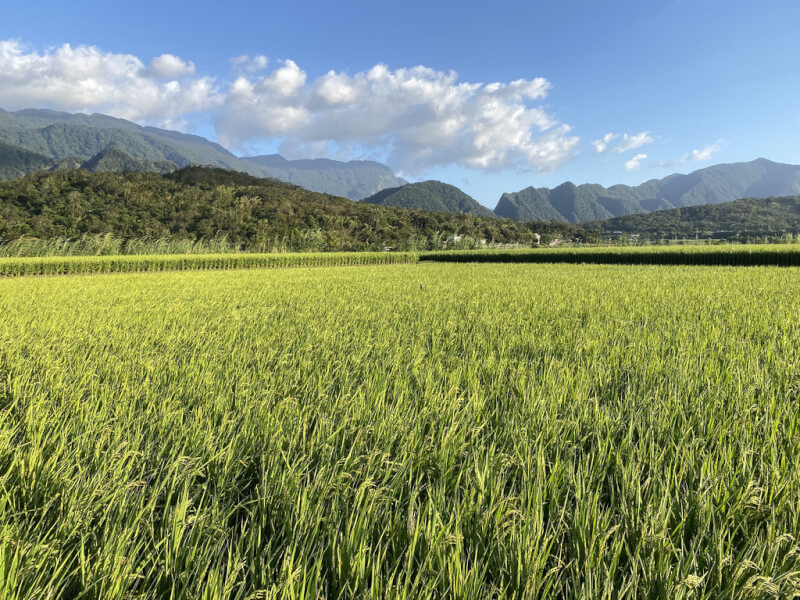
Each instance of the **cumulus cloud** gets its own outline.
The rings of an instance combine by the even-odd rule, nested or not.
[[[699,149],[694,149],[690,152],[685,154],[680,158],[676,160],[661,161],[658,166],[669,168],[673,168],[689,162],[704,162],[710,160],[713,156],[722,146],[722,141],[718,141]]]
[[[311,82],[296,63],[287,60],[272,72],[258,78],[241,76],[230,86],[226,103],[219,112],[216,124],[221,141],[239,148],[254,140],[285,138],[285,148],[355,147],[384,150],[388,163],[410,174],[435,165],[458,164],[481,169],[518,168],[548,171],[556,168],[573,154],[578,144],[568,125],[562,124],[540,107],[531,106],[529,102],[544,99],[551,85],[543,78],[487,84],[460,82],[456,73],[436,71],[422,66],[392,70],[381,64],[353,75],[331,71]]]
[[[60,110],[80,112],[102,112],[140,122],[163,123],[175,120],[189,112],[208,109],[220,103],[221,97],[211,78],[194,76],[194,65],[168,53],[155,58],[146,66],[137,56],[104,52],[93,46],[73,46],[66,44],[40,53],[15,40],[0,41],[0,106],[10,110],[34,107],[45,107]]]
[[[14,40],[0,41],[0,107],[11,110],[32,107],[43,107],[74,112],[101,112],[143,123],[185,126],[198,111],[214,122],[220,142],[240,149],[266,141],[282,140],[284,151],[322,155],[378,156],[398,170],[414,175],[431,167],[454,164],[485,170],[508,168],[551,172],[576,153],[579,140],[568,125],[560,122],[541,105],[552,85],[543,77],[485,84],[460,81],[457,74],[419,67],[393,69],[381,64],[354,74],[332,71],[313,79],[293,60],[276,61],[274,65],[263,55],[237,57],[231,60],[233,79],[223,85],[212,78],[199,75],[194,63],[172,54],[162,54],[146,63],[134,55],[105,52],[95,46],[62,46],[40,50]]]
[[[194,63],[184,61],[180,58],[171,54],[162,54],[152,60],[144,71],[144,74],[152,77],[156,79],[175,79],[188,74],[193,74],[195,71]]]
[[[653,143],[654,140],[648,131],[644,131],[639,133],[631,135],[627,134],[609,133],[604,136],[600,139],[592,142],[595,152],[600,153],[608,152],[622,153],[639,148],[645,145]],[[611,143],[619,138],[618,142],[612,145]]]
[[[624,163],[624,168],[627,170],[633,170],[638,169],[641,165],[640,166],[641,161],[647,158],[647,154],[639,153]]]

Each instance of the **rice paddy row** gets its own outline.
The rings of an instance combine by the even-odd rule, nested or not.
[[[684,246],[660,247],[593,247],[508,250],[425,252],[274,253],[260,254],[234,253],[212,254],[170,254],[142,255],[0,258],[0,277],[130,272],[271,268],[412,263],[420,261],[441,262],[549,263],[605,264],[706,265],[751,266],[800,266],[800,245],[775,245]]]
[[[657,246],[589,247],[539,248],[532,250],[503,250],[430,252],[419,255],[421,261],[452,262],[537,263],[620,264],[680,265],[775,266],[800,266],[800,245],[790,244],[747,245],[703,245]]]
[[[415,253],[363,252],[345,253],[279,253],[257,254],[217,254],[89,256],[11,258],[0,259],[0,276],[10,277],[23,276],[90,274],[166,271],[243,269],[391,264],[417,262],[419,257]]]

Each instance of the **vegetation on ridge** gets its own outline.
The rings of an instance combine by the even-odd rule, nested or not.
[[[382,190],[362,201],[366,203],[438,212],[445,212],[455,214],[473,214],[480,217],[492,218],[496,216],[491,210],[483,206],[471,197],[455,186],[438,181],[430,180]]]
[[[651,239],[667,237],[690,238],[694,237],[735,239],[756,236],[777,236],[800,233],[800,195],[791,197],[751,198],[724,203],[681,208],[628,216],[582,224],[587,231],[607,235],[619,232],[626,234],[636,234]]]
[[[460,244],[479,244],[481,240],[498,243],[533,243],[535,233],[562,236],[581,231],[567,224],[528,223],[395,208],[353,202],[345,198],[315,193],[288,184],[221,169],[189,167],[164,176],[152,173],[89,173],[85,171],[61,171],[32,175],[12,182],[0,182],[0,238],[8,241],[24,236],[52,239],[61,237],[78,238],[85,234],[110,234],[124,238],[168,238],[198,240],[223,236],[231,243],[252,251],[285,250],[338,250],[427,249],[440,248],[449,237],[458,236]]]

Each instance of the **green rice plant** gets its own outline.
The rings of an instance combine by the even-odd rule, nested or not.
[[[207,271],[122,273],[104,277],[0,279],[0,598],[432,598],[680,598],[797,598],[800,586],[800,269],[546,264],[411,264],[272,270],[224,270],[232,256],[208,258]],[[331,256],[308,254],[305,267]],[[350,266],[366,256],[342,255]]]
[[[202,253],[174,254],[167,252],[152,255],[78,256],[17,257],[0,259],[0,277],[16,276],[190,270],[384,264],[423,262],[559,263],[689,265],[770,266],[800,266],[800,252],[795,245],[754,245],[655,247],[595,247],[552,249],[426,252],[274,253]]]
[[[769,266],[800,266],[800,250],[797,245],[785,244],[764,244],[760,245],[707,245],[661,246],[586,247],[540,248],[535,249],[438,252],[428,252],[420,255],[421,261],[446,262],[542,263],[617,264],[688,265]]]
[[[357,253],[305,253],[283,254],[208,254],[174,255],[170,254],[131,256],[79,256],[57,257],[12,258],[0,259],[0,277],[133,272],[263,268],[385,264],[416,262],[418,258],[416,253],[398,252],[361,252]]]

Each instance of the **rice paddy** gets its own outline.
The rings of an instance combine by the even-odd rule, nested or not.
[[[168,252],[153,254],[109,255],[64,255],[0,257],[0,277],[175,271],[369,265],[423,262],[543,263],[661,265],[786,266],[800,266],[800,246],[791,244],[759,245],[731,245],[600,247],[596,246],[502,250],[423,252],[342,252],[286,253],[203,252],[201,246],[197,252],[185,254]]]
[[[263,270],[231,270],[111,274],[94,277],[9,278],[0,280],[0,598],[464,598],[800,598],[800,271],[793,268],[558,264],[455,264],[423,261],[415,264]]]

